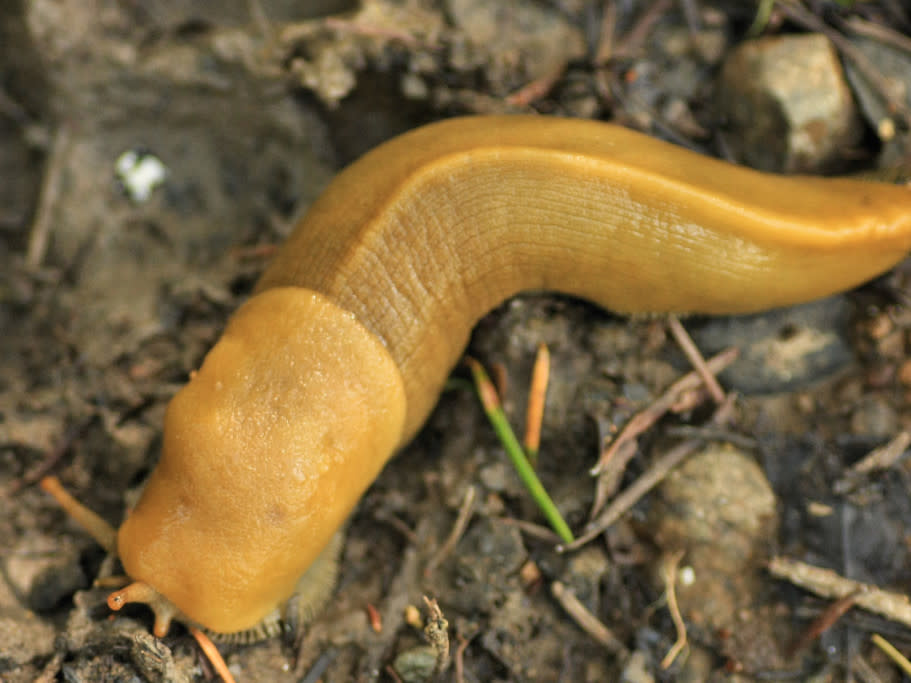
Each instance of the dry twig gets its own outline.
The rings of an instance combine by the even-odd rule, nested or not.
[[[829,605],[810,625],[801,636],[786,652],[789,659],[801,651],[818,638],[840,620],[855,604],[858,592],[855,591]]]
[[[38,203],[26,253],[25,264],[29,270],[37,270],[43,263],[47,248],[51,229],[51,222],[58,200],[66,161],[71,151],[73,139],[72,130],[68,124],[64,123],[58,127],[49,152]]]
[[[554,581],[551,585],[551,592],[564,609],[584,631],[601,644],[610,652],[618,657],[625,658],[629,655],[629,651],[619,638],[600,620],[587,609],[576,597],[572,591],[559,581]]]
[[[425,578],[430,576],[439,565],[452,551],[465,531],[473,513],[476,496],[476,490],[474,486],[468,486],[459,509],[457,518],[446,540],[430,560],[424,571]]]
[[[643,47],[653,29],[671,8],[673,4],[671,0],[656,0],[640,17],[621,40],[616,41],[615,57],[627,57],[636,56]]]
[[[845,578],[831,570],[814,566],[788,558],[778,556],[771,559],[768,568],[772,575],[790,582],[823,597],[839,599],[857,592],[855,605],[911,628],[911,603],[907,595],[883,590],[875,586]]]
[[[605,451],[601,455],[597,464],[590,473],[597,476],[606,466],[618,448],[626,441],[634,439],[643,433],[659,420],[679,399],[682,394],[697,388],[702,384],[702,379],[697,372],[693,371],[684,376],[669,387],[665,393],[644,410],[633,417]],[[720,372],[733,362],[738,357],[738,350],[731,348],[720,353],[706,361],[706,366],[709,371],[716,374]]]
[[[848,469],[843,476],[833,485],[836,493],[843,494],[854,490],[865,475],[878,471],[888,469],[894,466],[897,461],[906,451],[911,443],[911,432],[903,430],[885,445],[875,449]]]
[[[518,107],[528,107],[535,102],[547,96],[566,70],[567,62],[563,60],[541,76],[523,86],[505,98],[507,104]]]
[[[911,37],[905,35],[884,24],[863,19],[858,16],[853,16],[842,22],[842,26],[857,35],[867,37],[896,48],[905,52],[911,53]]]
[[[609,527],[644,495],[664,479],[668,473],[693,452],[704,445],[704,440],[692,439],[680,443],[655,462],[649,469],[613,500],[597,519],[589,523],[584,534],[571,543],[557,547],[558,552],[567,552],[581,547],[598,536]],[[734,395],[729,393],[727,400],[716,411],[712,419],[715,424],[721,424],[729,420],[733,409]]]
[[[722,403],[725,398],[725,393],[714,374],[708,367],[702,354],[688,333],[675,315],[669,315],[667,321],[668,328],[677,343],[680,347],[708,390],[716,404]]]
[[[604,4],[602,19],[600,26],[598,43],[594,58],[594,65],[600,70],[606,65],[613,55],[614,45],[614,33],[616,29],[617,21],[617,3],[606,0]]]
[[[683,556],[683,551],[678,551],[665,558],[662,564],[662,573],[664,581],[668,607],[677,633],[677,640],[662,660],[661,668],[667,670],[673,663],[679,654],[687,646],[687,631],[676,598],[676,583],[678,566]]]
[[[464,653],[471,641],[472,640],[459,634],[457,636],[459,643],[454,656],[454,671],[456,683],[464,683]]]
[[[643,410],[629,420],[620,433],[602,453],[596,466],[591,470],[592,474],[599,477],[590,517],[594,517],[600,513],[610,495],[614,494],[614,488],[619,482],[625,466],[635,453],[637,445],[636,439],[658,421],[663,415],[674,407],[686,393],[694,390],[703,384],[699,372],[692,371],[670,386],[665,393]],[[735,360],[738,354],[737,349],[727,349],[705,362],[706,370],[712,373],[718,373]]]

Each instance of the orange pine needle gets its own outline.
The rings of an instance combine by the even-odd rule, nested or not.
[[[189,630],[191,634],[196,640],[200,648],[212,665],[215,671],[222,679],[226,683],[237,683],[229,670],[226,663],[217,648],[208,636],[203,632],[192,626],[188,626]]]
[[[540,442],[541,427],[547,388],[549,380],[550,364],[550,356],[548,347],[542,343],[538,347],[528,399],[526,415],[526,431],[524,439],[524,447],[527,455],[532,464],[536,465]]]
[[[372,629],[376,633],[381,633],[383,628],[382,623],[382,616],[375,606],[371,603],[367,603],[365,608],[367,613],[369,623]]]

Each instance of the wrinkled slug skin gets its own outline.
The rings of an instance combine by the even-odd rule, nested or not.
[[[553,290],[581,297],[618,312],[748,312],[812,299],[860,284],[900,261],[911,246],[911,190],[869,182],[766,175],[713,160],[610,124],[541,117],[476,117],[450,120],[413,131],[379,147],[342,172],[306,214],[196,374],[167,409],[162,458],[139,504],[120,530],[117,544],[128,574],[157,588],[190,618],[217,632],[247,629],[289,597],[297,578],[326,544],[396,448],[412,437],[425,419],[479,316],[519,290]]]
[[[657,312],[728,313],[749,312],[806,301],[855,286],[893,266],[911,247],[911,190],[900,186],[848,180],[774,176],[727,164],[614,125],[590,121],[546,117],[507,116],[452,119],[415,130],[378,147],[342,172],[311,208],[262,277],[257,290],[290,284],[317,290],[355,316],[384,342],[403,374],[408,400],[406,440],[422,425],[479,317],[521,290],[552,290],[581,297],[617,312]]]

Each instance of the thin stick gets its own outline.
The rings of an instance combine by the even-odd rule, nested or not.
[[[882,590],[877,586],[848,579],[831,570],[814,566],[788,558],[779,556],[771,559],[768,565],[769,572],[774,576],[788,581],[818,595],[829,598],[839,599],[856,592],[856,606],[902,624],[911,628],[911,602],[906,594]]]
[[[454,657],[454,671],[456,683],[464,683],[464,653],[471,641],[471,639],[458,634],[457,636],[459,644],[456,649]]]
[[[862,654],[858,652],[851,658],[849,671],[853,675],[855,680],[859,683],[885,683],[872,666]]]
[[[430,576],[439,565],[452,551],[465,531],[473,513],[476,496],[476,490],[474,486],[469,486],[465,493],[455,522],[446,540],[428,563],[424,571],[425,578]]]
[[[592,506],[589,515],[590,520],[597,516],[609,499],[614,496],[619,489],[628,464],[638,452],[638,443],[635,439],[623,443],[613,454],[609,461],[607,466],[597,477]],[[605,438],[601,440],[604,448],[609,445]]]
[[[624,658],[629,655],[629,651],[620,639],[600,620],[587,609],[578,599],[572,591],[559,581],[554,581],[551,585],[551,593],[564,609],[582,629],[614,655]]]
[[[865,475],[873,472],[890,468],[904,455],[911,442],[911,432],[903,430],[886,444],[873,450],[847,470],[842,478],[837,481],[834,485],[835,492],[841,494],[849,492],[855,488]]]
[[[911,52],[911,38],[883,24],[870,21],[855,16],[842,21],[842,26],[846,28],[857,35],[864,36],[889,45],[905,52]]]
[[[706,441],[723,441],[744,450],[757,449],[757,439],[729,429],[721,427],[684,425],[672,427],[668,427],[664,434],[669,437],[684,438],[697,438]]]
[[[493,385],[483,368],[476,360],[469,358],[467,361],[474,377],[477,390],[485,411],[520,478],[551,526],[565,543],[571,543],[574,538],[571,531],[529,462],[506,418]]]
[[[57,128],[48,157],[42,184],[40,197],[30,235],[26,253],[25,264],[28,270],[37,270],[43,262],[46,253],[54,210],[57,204],[66,160],[70,153],[72,142],[72,132],[68,124],[64,123]]]
[[[598,43],[593,62],[595,69],[595,85],[598,96],[608,104],[614,99],[611,92],[611,72],[608,67],[614,53],[614,36],[617,24],[617,14],[616,3],[611,0],[604,0],[603,16],[600,27]]]
[[[617,10],[616,3],[609,0],[605,0],[603,8],[602,20],[600,25],[598,43],[594,58],[594,65],[600,69],[606,66],[612,56],[614,45],[614,33],[616,28],[617,18]]]
[[[526,84],[505,98],[507,104],[518,107],[528,107],[534,102],[546,96],[558,81],[565,71],[568,65],[568,61],[562,60],[558,64],[538,78]]]
[[[855,591],[832,603],[815,619],[796,642],[787,650],[786,655],[788,660],[800,652],[817,639],[841,619],[855,604],[859,593]]]
[[[549,380],[550,366],[550,355],[548,347],[543,343],[538,346],[529,392],[526,415],[526,431],[524,441],[524,445],[526,453],[533,466],[537,466],[537,460],[540,444],[540,438],[546,394]]]
[[[702,354],[688,333],[675,315],[669,315],[667,322],[670,332],[687,357],[691,364],[700,376],[716,404],[720,404],[724,401],[725,393],[714,374],[708,367]]]
[[[640,499],[660,482],[681,462],[690,454],[704,445],[704,440],[692,439],[681,443],[661,457],[644,473],[612,501],[610,505],[601,513],[597,519],[589,523],[584,534],[571,543],[557,547],[557,552],[567,552],[581,547],[598,536],[615,522]],[[729,419],[734,400],[734,394],[729,394],[725,402],[717,410],[711,421],[721,423]]]
[[[688,440],[676,446],[660,458],[644,473],[614,499],[595,520],[589,523],[587,531],[573,542],[558,548],[558,552],[569,551],[581,547],[599,535],[613,524],[639,500],[666,477],[668,473],[704,443],[700,440]]]
[[[671,666],[679,654],[687,646],[687,630],[679,609],[676,597],[676,583],[678,566],[683,556],[683,551],[677,551],[665,559],[662,569],[668,606],[677,634],[677,640],[662,660],[661,668],[666,670]]]
[[[635,57],[642,49],[652,30],[672,6],[671,0],[657,0],[641,15],[639,19],[626,33],[623,38],[617,41],[613,57]]]
[[[379,510],[375,513],[374,518],[391,526],[397,531],[412,545],[420,545],[419,540],[415,532],[410,528],[406,522],[393,514],[383,510]]]
[[[598,475],[615,452],[624,442],[635,438],[647,430],[675,404],[683,393],[696,389],[702,384],[702,379],[698,373],[694,371],[685,375],[670,386],[665,393],[650,405],[647,409],[636,415],[627,423],[622,431],[614,440],[609,448],[604,451],[600,457],[599,462],[591,471],[591,475]],[[711,373],[716,374],[720,372],[732,363],[737,357],[739,353],[737,349],[729,348],[712,357],[706,361],[706,366]]]
[[[594,498],[590,515],[590,519],[597,516],[618,486],[627,463],[635,455],[637,448],[636,439],[666,413],[679,405],[683,397],[703,384],[703,377],[699,372],[694,370],[681,378],[667,389],[664,394],[630,419],[619,434],[610,445],[603,449],[598,462],[591,472],[594,476],[598,476]],[[714,372],[720,372],[737,357],[737,349],[728,349],[715,356],[704,364],[709,376]]]

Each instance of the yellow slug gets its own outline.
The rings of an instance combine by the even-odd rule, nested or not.
[[[175,615],[220,633],[243,632],[276,615],[295,590],[308,590],[307,607],[329,591],[332,562],[323,551],[393,452],[413,436],[427,416],[480,315],[522,290],[552,290],[578,296],[618,312],[749,312],[813,299],[860,284],[900,261],[911,247],[911,189],[858,180],[771,176],[714,160],[614,125],[582,120],[519,116],[460,118],[423,127],[383,144],[340,173],[299,224],[201,366],[167,408],[162,456],[139,502],[118,531],[115,546],[134,584],[112,595],[109,604],[148,601],[156,612],[156,632],[163,633]],[[312,563],[330,568],[303,577]]]

